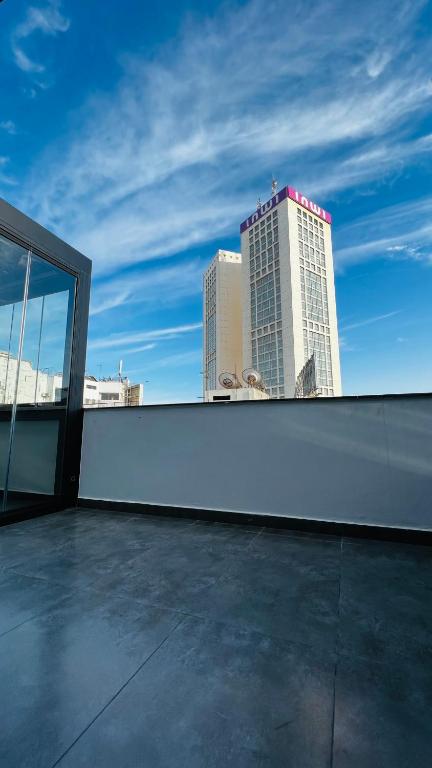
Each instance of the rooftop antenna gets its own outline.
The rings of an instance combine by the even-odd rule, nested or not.
[[[242,373],[242,378],[249,388],[254,388],[264,390],[263,379],[261,375],[256,369],[250,368],[246,368]]]
[[[119,381],[123,380],[122,379],[122,374],[123,362],[121,359],[119,362],[119,366],[118,373]]]
[[[277,193],[278,187],[278,183],[277,179],[273,176],[272,177],[271,189],[272,191],[272,197]]]
[[[261,203],[260,196],[257,201],[257,206],[256,204],[257,210],[258,211],[260,209],[262,204]]]
[[[222,372],[218,378],[219,383],[223,388],[228,389],[236,389],[241,387],[241,384],[238,379],[235,373],[227,372]]]

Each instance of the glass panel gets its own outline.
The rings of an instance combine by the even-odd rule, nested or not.
[[[46,498],[56,494],[56,480],[63,451],[63,439],[69,383],[75,286],[75,280],[73,276],[35,255],[31,255],[22,352],[17,383],[17,411],[11,454],[6,509],[43,503]]]
[[[25,284],[28,258],[28,251],[0,235],[0,512],[3,508],[5,497],[6,477],[8,473],[12,425],[13,408],[19,363],[20,333],[23,313]]]
[[[17,393],[17,405],[66,405],[68,395],[75,286],[75,278],[71,275],[37,256],[31,255],[31,262],[23,348]]]

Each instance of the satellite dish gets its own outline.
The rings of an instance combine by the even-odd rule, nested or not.
[[[248,368],[243,371],[242,376],[245,382],[249,387],[260,388],[263,384],[263,380],[261,374],[256,370],[252,368]]]
[[[222,372],[218,378],[219,384],[223,387],[227,389],[238,388],[240,385],[238,380],[236,374],[228,372]]]

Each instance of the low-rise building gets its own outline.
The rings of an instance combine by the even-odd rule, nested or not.
[[[213,402],[224,401],[231,402],[235,401],[260,400],[268,400],[269,396],[266,391],[253,387],[236,387],[238,388],[227,389],[221,388],[213,390],[207,390],[206,393],[205,402]]]
[[[84,408],[89,407],[119,407],[143,405],[143,384],[133,384],[125,377],[116,379],[108,378],[97,379],[95,376],[85,376],[83,403]]]

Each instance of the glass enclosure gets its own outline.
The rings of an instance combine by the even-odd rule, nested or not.
[[[40,505],[59,494],[68,403],[76,281],[73,275],[8,239],[0,234],[0,513]]]

